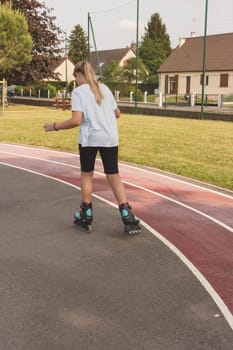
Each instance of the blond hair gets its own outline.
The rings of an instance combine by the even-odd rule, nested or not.
[[[76,72],[77,73],[81,73],[84,76],[92,91],[95,97],[97,103],[100,105],[103,98],[103,96],[100,89],[99,83],[95,74],[89,62],[84,60],[77,63],[74,68],[74,76]]]

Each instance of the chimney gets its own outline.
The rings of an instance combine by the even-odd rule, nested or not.
[[[136,55],[136,45],[133,41],[131,44],[131,49]]]

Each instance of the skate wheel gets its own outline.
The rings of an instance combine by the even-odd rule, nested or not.
[[[73,222],[74,224],[82,228],[83,229],[84,229],[90,233],[91,231],[92,233],[92,227],[91,225],[84,222],[80,221],[77,219],[76,218]]]
[[[90,225],[89,224],[86,228],[89,233],[92,232],[92,226]]]
[[[124,231],[128,234],[132,236],[137,235],[137,234],[141,233],[141,227],[137,224],[138,225],[133,224],[131,225],[125,225]]]

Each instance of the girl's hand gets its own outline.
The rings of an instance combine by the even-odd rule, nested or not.
[[[43,126],[46,132],[51,131],[56,131],[56,125],[53,125],[57,123],[45,123],[47,124],[43,124],[45,125]]]

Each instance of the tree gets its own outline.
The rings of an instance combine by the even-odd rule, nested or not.
[[[120,67],[119,64],[119,60],[113,60],[108,64],[104,70],[104,77],[105,81],[114,82],[126,82],[130,83],[135,82],[136,78],[136,59],[137,58],[133,57],[129,59],[128,58],[126,66]],[[140,81],[145,81],[148,73],[147,72],[145,66],[142,61],[143,60],[139,59],[138,64],[138,77]]]
[[[24,83],[30,83],[48,78],[55,77],[52,71],[52,64],[58,57],[61,52],[59,36],[61,32],[59,28],[54,25],[55,17],[50,15],[52,10],[47,8],[44,3],[41,3],[36,0],[11,0],[12,8],[16,10],[17,8],[26,18],[28,23],[29,31],[32,37],[33,43],[32,52],[31,50],[32,59],[29,64],[24,64],[20,72],[17,70],[10,70],[7,78],[10,82],[26,84]],[[0,0],[1,3],[6,3],[6,0]]]
[[[76,25],[72,31],[68,40],[69,45],[68,56],[74,64],[82,60],[86,60],[88,57],[88,43],[87,36],[81,26],[79,24],[77,25]]]
[[[123,72],[124,79],[128,82],[134,82],[136,79],[136,59],[134,56],[127,61],[127,65],[124,67]],[[138,61],[138,77],[139,81],[145,81],[147,76],[147,72],[144,65],[143,61],[140,58]]]
[[[171,51],[170,40],[169,36],[167,32],[165,24],[162,23],[162,19],[158,13],[154,13],[151,17],[150,21],[145,29],[145,33],[142,39],[139,49],[139,55],[148,69],[151,75],[155,75],[162,62],[167,58]]]
[[[19,69],[22,64],[27,63],[27,64],[31,61],[31,57],[32,39],[29,33],[28,28],[27,22],[24,16],[18,11],[13,11],[9,5],[0,5],[0,71],[3,76],[8,70],[15,68]]]
[[[119,66],[119,60],[112,60],[106,67],[104,70],[104,78],[106,81],[117,82],[124,81],[123,72],[123,68]]]

